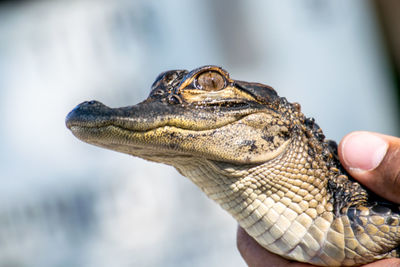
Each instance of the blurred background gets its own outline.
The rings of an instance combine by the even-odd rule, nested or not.
[[[0,1],[0,266],[14,267],[127,266],[246,266],[236,250],[235,241],[236,222],[172,168],[88,145],[77,140],[65,127],[64,120],[67,113],[81,101],[95,99],[113,107],[135,104],[147,97],[151,83],[160,72],[171,69],[191,69],[208,64],[220,65],[230,72],[232,78],[263,83],[273,86],[280,95],[301,103],[304,113],[316,119],[328,138],[339,141],[346,133],[356,130],[370,130],[399,136],[400,2],[396,0],[379,1],[317,0],[246,1],[234,0],[51,0]]]

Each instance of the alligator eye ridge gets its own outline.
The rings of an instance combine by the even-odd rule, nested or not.
[[[208,71],[200,74],[195,81],[195,84],[198,89],[209,91],[217,91],[223,89],[226,85],[226,81],[224,77],[219,73],[215,71]]]

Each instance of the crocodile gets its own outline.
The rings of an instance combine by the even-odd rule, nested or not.
[[[191,70],[172,70],[161,73],[152,85],[149,97],[136,105],[118,108],[111,108],[97,101],[82,102],[67,115],[66,125],[76,137],[87,143],[139,157],[151,161],[172,165],[177,171],[191,180],[208,196],[234,217],[240,226],[265,249],[289,259],[321,266],[357,266],[385,258],[400,257],[400,211],[398,205],[382,199],[357,182],[345,170],[338,159],[336,143],[326,138],[314,119],[303,115],[299,103],[290,103],[285,97],[280,97],[272,87],[258,83],[235,80],[222,68],[210,65]]]

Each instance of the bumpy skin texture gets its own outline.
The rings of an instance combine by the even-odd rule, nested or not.
[[[84,102],[68,114],[66,124],[75,136],[88,143],[140,157],[149,160],[172,165],[183,175],[190,179],[234,217],[245,231],[266,249],[289,259],[325,266],[355,266],[384,258],[399,257],[400,233],[400,211],[397,205],[381,199],[357,183],[342,167],[337,157],[336,143],[325,139],[324,135],[313,119],[307,118],[301,113],[299,105],[278,96],[273,88],[261,84],[232,80],[227,72],[217,66],[205,66],[189,72],[184,70],[169,71],[160,74],[152,86],[152,90],[148,99],[134,106],[112,109],[96,101]]]

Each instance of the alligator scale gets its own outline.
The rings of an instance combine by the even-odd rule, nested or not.
[[[96,101],[83,102],[67,115],[66,124],[75,136],[85,142],[145,159],[171,165],[191,180],[212,199],[235,218],[242,228],[262,246],[268,250],[289,259],[324,266],[355,266],[385,258],[399,257],[400,233],[400,214],[398,205],[381,199],[362,186],[346,173],[338,160],[335,142],[326,140],[321,130],[313,120],[304,116],[298,103],[290,103],[284,98],[278,96],[274,89],[263,84],[233,80],[225,70],[215,66],[205,66],[192,71],[180,70],[167,71],[159,75],[153,84],[148,98],[137,105],[119,108],[110,108]]]

